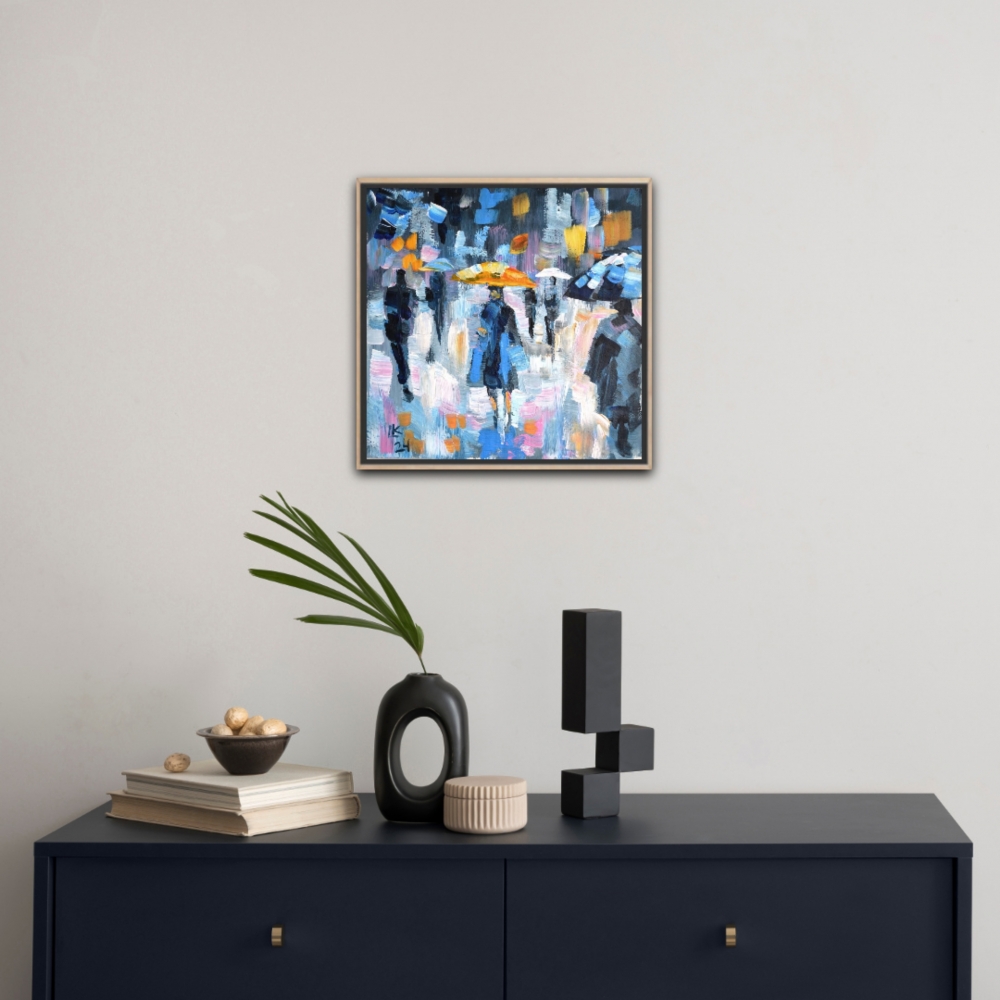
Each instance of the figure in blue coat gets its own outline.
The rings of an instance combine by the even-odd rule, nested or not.
[[[507,425],[510,421],[511,405],[511,393],[518,385],[516,359],[524,354],[520,342],[514,310],[504,302],[502,287],[491,287],[489,300],[482,309],[478,330],[479,342],[473,352],[468,379],[470,385],[484,385],[488,390],[494,414],[495,426],[499,423],[499,395],[503,392]]]

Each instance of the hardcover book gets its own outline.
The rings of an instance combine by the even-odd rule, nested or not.
[[[350,771],[279,762],[268,773],[256,775],[229,775],[216,760],[203,760],[191,764],[187,771],[177,773],[167,772],[161,766],[123,771],[128,793],[146,798],[226,810],[243,810],[347,795],[353,792],[353,777]]]
[[[357,795],[351,794],[238,810],[222,809],[142,797],[125,791],[111,792],[112,805],[108,815],[115,818],[179,827],[200,831],[249,837],[257,835],[326,824],[357,818],[360,814],[360,801]]]

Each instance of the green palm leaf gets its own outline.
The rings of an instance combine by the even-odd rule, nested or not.
[[[332,580],[362,600],[367,601],[365,593],[344,577],[325,566],[320,562],[289,547],[262,536],[251,533],[245,532],[244,537],[276,552],[297,561]],[[393,615],[385,613],[390,610],[381,602],[376,608],[381,617],[390,619],[392,624],[398,626],[398,622]]]
[[[278,496],[282,501],[280,505],[264,495],[260,497],[291,520],[300,528],[301,532],[283,523],[287,530],[295,530],[301,537],[305,537],[318,549],[343,569],[365,593],[369,600],[385,612],[390,611],[379,595],[358,571],[332,540],[308,514],[297,508],[292,507],[279,491]]]
[[[368,620],[351,617],[323,615],[307,615],[296,620],[307,623],[341,625],[360,627],[396,634],[395,630]]]
[[[395,619],[391,609],[378,593],[357,571],[342,552],[320,531],[321,538],[316,537],[307,526],[305,531],[267,512],[254,510],[254,513],[269,520],[306,541],[350,575],[355,583],[348,586],[351,590],[377,608],[385,619]],[[283,508],[267,498],[261,497],[277,509],[285,512]],[[288,516],[298,517],[294,513]]]
[[[386,576],[358,542],[346,534],[341,533],[357,550],[377,578],[401,623],[411,640],[411,644],[416,650],[419,641],[414,622],[409,612],[396,591]]]
[[[319,544],[305,532],[274,515],[264,511],[254,510],[253,513],[270,521],[293,533],[311,545],[325,555],[329,555]]]
[[[283,495],[280,491],[276,491],[281,503],[279,504],[262,495],[261,498],[282,512],[301,527],[306,530],[307,526],[298,515],[294,509],[285,499]]]
[[[276,541],[250,532],[244,533],[247,539],[301,564],[337,584],[343,590],[336,590],[323,583],[287,573],[255,568],[248,571],[255,577],[306,591],[350,605],[370,617],[364,618],[328,615],[310,615],[297,619],[306,623],[339,625],[368,628],[399,636],[415,651],[426,674],[423,662],[424,632],[416,623],[396,590],[383,572],[358,542],[342,533],[362,558],[384,592],[384,598],[345,554],[309,515],[288,503],[279,491],[279,503],[262,494],[261,499],[282,516],[260,510],[254,512],[308,543],[346,575],[342,575],[314,558]]]
[[[391,628],[394,632],[398,631],[392,622],[388,622],[377,612],[368,605],[317,582],[304,578],[279,572],[259,569],[249,569],[252,576],[321,595],[350,605],[378,619]]]

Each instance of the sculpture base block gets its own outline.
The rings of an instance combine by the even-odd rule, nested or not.
[[[617,816],[620,808],[620,776],[618,772],[596,768],[562,770],[561,783],[561,810],[564,815],[581,819],[602,817]]]

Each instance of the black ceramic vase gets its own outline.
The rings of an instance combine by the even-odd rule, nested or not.
[[[384,817],[392,821],[415,822],[442,822],[444,786],[446,779],[468,775],[468,720],[466,704],[460,692],[438,674],[411,673],[387,691],[380,704],[376,724],[374,766],[374,782],[377,804]],[[419,717],[429,717],[437,723],[443,735],[445,750],[443,768],[435,781],[425,786],[415,786],[406,779],[401,768],[400,750],[403,733],[410,722]]]

